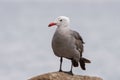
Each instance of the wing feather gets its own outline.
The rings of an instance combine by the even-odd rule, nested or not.
[[[83,47],[84,42],[82,38],[78,32],[74,31],[72,31],[72,35],[75,39],[75,44],[77,49],[80,53],[80,57],[82,57],[82,53],[84,49],[83,50],[84,45]]]

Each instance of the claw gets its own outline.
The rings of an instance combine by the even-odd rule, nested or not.
[[[63,71],[63,72],[73,76],[74,74],[73,75],[72,71],[66,72],[68,71]]]
[[[63,72],[60,68],[59,72]]]

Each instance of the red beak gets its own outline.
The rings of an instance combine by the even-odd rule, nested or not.
[[[56,25],[56,23],[55,22],[51,22],[48,26],[49,27]]]

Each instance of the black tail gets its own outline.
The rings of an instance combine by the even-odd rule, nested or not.
[[[79,63],[80,61],[80,65],[83,70],[86,70],[85,65],[85,63],[91,63],[91,61],[85,58],[80,58]]]
[[[72,60],[72,64],[74,67],[78,67],[78,62],[72,59],[71,62]]]

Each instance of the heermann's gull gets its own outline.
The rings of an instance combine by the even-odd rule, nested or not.
[[[87,59],[82,57],[83,49],[84,45],[83,47],[84,42],[82,38],[79,34],[79,33],[70,29],[69,25],[70,21],[68,17],[63,16],[59,16],[61,17],[58,17],[55,21],[50,23],[48,26],[50,27],[56,25],[57,27],[57,28],[53,37],[52,42],[52,47],[53,51],[56,56],[60,57],[60,68],[59,70],[61,73],[62,69],[62,65],[63,57],[71,60],[72,63],[70,72],[69,73],[73,74],[72,71],[72,66],[77,67],[78,67],[79,63],[80,63],[81,68],[84,70],[86,69],[85,67],[85,63],[90,63],[90,60]]]

